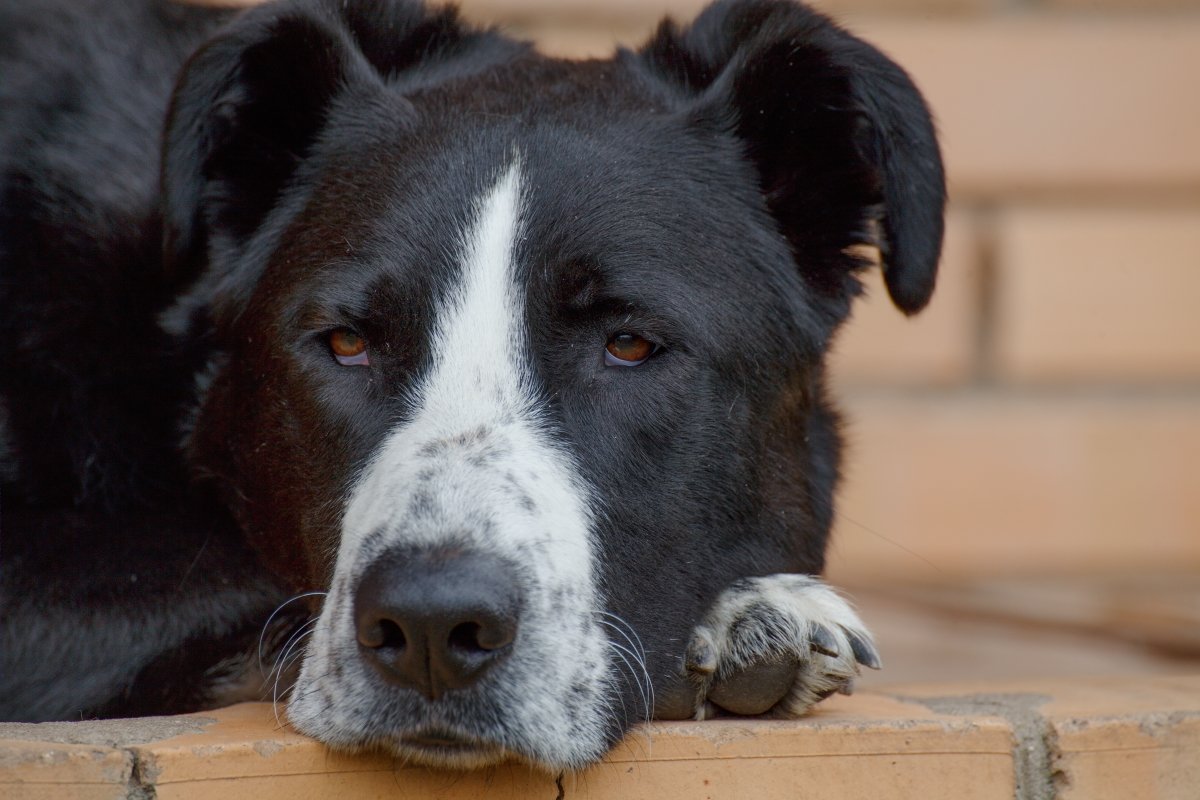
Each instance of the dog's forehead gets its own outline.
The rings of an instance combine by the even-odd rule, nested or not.
[[[647,111],[659,114],[669,112],[673,104],[669,93],[656,84],[639,79],[629,60],[623,57],[582,61],[550,58],[531,51],[502,62],[494,63],[479,71],[459,68],[431,80],[419,72],[396,75],[388,86],[421,108],[431,118],[448,109],[453,116],[462,111],[499,118],[532,118],[550,116],[565,119],[595,120],[630,111]]]
[[[633,218],[685,214],[699,222],[709,208],[718,217],[730,205],[759,206],[756,181],[742,155],[744,147],[721,129],[695,126],[687,108],[669,100],[663,90],[640,78],[622,61],[570,62],[529,55],[482,72],[415,81],[398,78],[365,103],[357,96],[345,97],[329,120],[330,130],[323,138],[331,146],[318,154],[319,166],[335,185],[354,185],[360,198],[368,186],[373,198],[387,197],[400,220],[411,226],[416,214],[430,214],[444,230],[449,216],[469,218],[474,202],[518,156],[521,162],[526,217],[541,208],[572,215],[581,226],[601,209]],[[722,192],[698,192],[699,184]]]
[[[533,292],[529,310],[533,315],[569,300],[570,286],[584,273],[613,299],[656,309],[708,331],[747,317],[788,325],[804,297],[789,250],[766,209],[758,181],[738,142],[726,133],[696,126],[686,109],[676,109],[617,62],[563,62],[531,57],[483,74],[413,87],[400,82],[365,103],[342,103],[310,160],[314,190],[292,226],[292,238],[277,252],[273,296],[312,299],[312,286],[331,286],[336,297],[428,315],[461,269],[462,237],[477,217],[479,200],[511,165],[520,164],[519,235],[515,243],[514,279]]]

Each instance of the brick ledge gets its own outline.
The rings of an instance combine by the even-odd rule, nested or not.
[[[170,800],[296,800],[309,797],[500,798],[750,798],[768,800],[809,796],[830,800],[855,797],[1049,800],[1053,798],[1195,798],[1200,782],[1200,675],[1179,678],[1099,679],[972,685],[921,685],[830,699],[806,720],[783,722],[734,719],[695,723],[656,723],[638,729],[600,765],[557,781],[516,764],[462,774],[411,767],[385,756],[345,756],[279,726],[269,704],[246,704],[210,713],[172,718],[32,725],[0,724],[0,796],[16,800],[116,798]]]

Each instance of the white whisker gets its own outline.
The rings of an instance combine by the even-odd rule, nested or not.
[[[615,641],[609,641],[608,645],[616,651],[630,668],[631,676],[641,693],[645,711],[645,719],[648,723],[652,719],[654,704],[654,686],[647,666],[645,652],[637,635],[630,624],[620,617],[607,611],[600,611],[599,614],[612,620],[597,619],[598,623],[620,634],[630,646],[627,647]],[[642,678],[639,678],[633,665],[621,654],[627,654],[640,668]]]
[[[280,679],[290,664],[302,654],[297,648],[315,629],[318,619],[313,618],[300,627],[291,637],[287,646],[282,652],[273,671],[275,676],[273,686],[272,703],[277,723],[281,725],[278,710],[278,701],[280,696],[279,687]],[[295,655],[289,658],[293,650],[297,650]],[[291,688],[290,685],[284,692]]]
[[[265,677],[268,673],[264,673],[263,668],[263,645],[266,634],[269,629],[272,622],[275,618],[285,607],[298,600],[315,596],[324,596],[328,593],[320,591],[314,591],[293,596],[279,605],[270,615],[262,627],[259,638],[257,651],[259,672]]]
[[[312,617],[296,628],[291,634],[282,647],[278,656],[276,656],[274,665],[268,676],[281,670],[284,663],[288,657],[288,653],[293,650],[299,639],[308,633],[310,633],[319,620],[319,617]]]

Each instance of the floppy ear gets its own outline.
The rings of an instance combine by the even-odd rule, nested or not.
[[[460,25],[455,9],[426,10],[421,4],[399,0],[343,0],[337,3],[296,1],[260,6],[239,16],[227,29],[196,52],[185,66],[172,99],[164,135],[162,189],[166,264],[180,283],[192,279],[213,257],[215,250],[235,251],[258,229],[278,202],[322,131],[338,98],[347,92],[380,86],[389,78],[416,65],[451,57],[482,41],[499,48],[508,43],[487,32],[472,31]]]
[[[692,98],[692,112],[699,125],[716,121],[733,128],[757,168],[766,202],[789,240],[806,280],[820,292],[854,292],[857,285],[843,255],[852,244],[874,244],[881,250],[886,286],[895,305],[909,315],[923,309],[933,291],[942,239],[945,192],[943,169],[929,110],[907,74],[883,54],[805,6],[782,0],[735,0],[713,4],[685,31],[665,21],[640,55],[648,66]]]

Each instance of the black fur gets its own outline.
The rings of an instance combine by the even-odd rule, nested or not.
[[[289,2],[230,16],[162,2],[4,2],[0,7],[0,473],[4,521],[0,573],[0,719],[42,719],[187,710],[239,698],[219,670],[248,649],[271,610],[290,593],[327,586],[345,492],[386,431],[406,414],[403,398],[429,364],[431,314],[454,276],[454,241],[480,192],[518,151],[527,183],[525,234],[516,257],[526,295],[530,360],[558,433],[601,498],[602,585],[611,611],[630,621],[647,646],[663,714],[684,689],[682,659],[687,634],[722,587],[742,576],[822,570],[839,462],[838,420],[824,392],[824,353],[859,290],[854,244],[880,245],[889,294],[904,313],[920,311],[932,293],[942,232],[943,174],[927,108],[905,74],[882,55],[802,5],[764,0],[716,3],[687,30],[665,23],[645,47],[604,62],[555,62],[493,32],[465,28],[452,12],[401,2]],[[632,327],[662,346],[644,366],[616,374],[597,359],[607,335]],[[354,325],[375,346],[370,375],[337,369],[320,337],[337,325]]]

